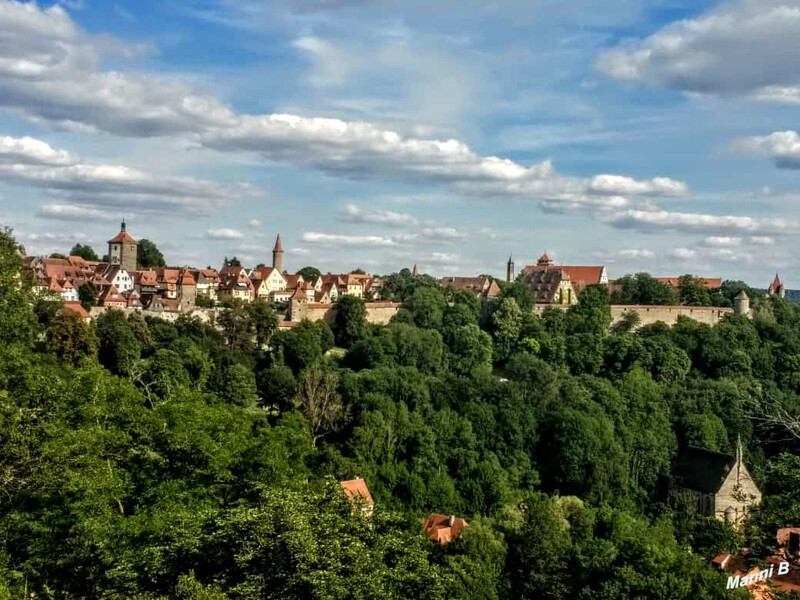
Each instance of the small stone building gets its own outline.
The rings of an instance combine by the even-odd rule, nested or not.
[[[690,447],[680,454],[677,460],[671,498],[674,505],[691,513],[714,518],[726,522],[736,528],[740,528],[751,511],[760,503],[762,495],[744,463],[741,444],[739,440],[735,455],[727,454],[694,447]]]

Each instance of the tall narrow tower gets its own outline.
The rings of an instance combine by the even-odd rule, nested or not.
[[[280,234],[278,234],[276,240],[275,245],[272,252],[273,254],[273,267],[281,273],[283,272],[283,250],[281,241]]]
[[[513,260],[513,256],[510,254],[507,264],[506,277],[506,281],[510,283],[515,280],[515,264]]]
[[[137,243],[135,239],[127,233],[125,220],[122,220],[120,232],[108,242],[108,249],[109,262],[112,264],[119,264],[121,268],[127,271],[135,271],[137,266]]]

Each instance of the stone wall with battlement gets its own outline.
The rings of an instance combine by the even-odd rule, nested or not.
[[[333,327],[336,317],[336,303],[311,303],[292,301],[287,316],[289,320],[297,322],[306,319],[313,321],[323,320]],[[367,302],[365,305],[367,322],[375,324],[388,324],[390,320],[399,310],[402,304],[393,302]]]
[[[640,318],[640,326],[661,322],[671,326],[675,324],[680,315],[709,325],[713,325],[719,322],[725,315],[734,313],[733,309],[729,308],[685,306],[674,305],[666,306],[644,305],[611,305],[612,324],[616,323],[622,319],[624,315],[630,312],[636,312]],[[536,314],[541,314],[548,305],[539,304],[534,308]],[[565,310],[569,307],[561,306],[553,307]]]

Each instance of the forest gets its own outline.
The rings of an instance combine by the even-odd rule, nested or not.
[[[683,318],[672,328],[659,324],[638,327],[633,317],[611,328],[609,291],[601,285],[585,288],[576,307],[534,315],[531,293],[520,283],[503,284],[502,296],[483,307],[473,294],[443,290],[434,278],[405,271],[386,276],[385,296],[405,305],[388,326],[368,325],[361,300],[342,297],[334,326],[309,321],[279,332],[275,311],[265,303],[231,307],[212,328],[187,315],[173,323],[109,310],[90,325],[52,301],[34,298],[21,271],[21,260],[12,231],[0,232],[0,599],[110,599],[485,599],[576,600],[749,598],[747,590],[726,590],[726,576],[709,564],[715,554],[749,547],[755,561],[772,545],[777,527],[800,526],[800,309],[780,298],[763,296],[740,282],[726,282],[714,302],[724,305],[745,288],[752,298],[752,318],[730,315],[712,327]],[[743,442],[745,460],[764,495],[761,506],[740,533],[721,522],[676,511],[667,495],[678,451],[690,445],[732,453],[738,438]],[[422,520],[433,512],[465,518],[469,525],[455,541],[441,546],[422,534]],[[353,508],[337,482],[364,477],[376,502],[371,517]],[[623,293],[628,300],[645,295],[646,277],[632,276]]]

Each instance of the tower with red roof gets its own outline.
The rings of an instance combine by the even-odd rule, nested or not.
[[[108,249],[109,262],[112,264],[117,264],[130,273],[136,270],[137,264],[137,242],[126,230],[126,224],[123,219],[120,231],[115,237],[108,241]]]

